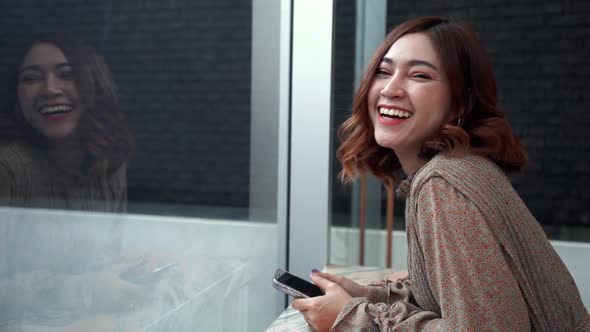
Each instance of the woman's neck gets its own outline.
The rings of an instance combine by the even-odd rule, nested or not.
[[[395,151],[397,157],[399,161],[405,174],[408,176],[416,172],[424,165],[429,161],[429,159],[422,157],[415,151],[407,152],[399,151]]]
[[[83,169],[85,155],[84,150],[81,145],[79,140],[69,139],[63,139],[65,140],[53,141],[49,144],[48,154],[49,158],[55,162],[59,166],[63,168],[79,170]]]

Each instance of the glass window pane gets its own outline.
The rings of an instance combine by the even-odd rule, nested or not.
[[[0,6],[4,18],[0,23],[2,92],[0,174],[0,226],[0,326],[45,331],[49,328],[83,330],[101,325],[101,330],[206,331],[258,331],[269,325],[283,307],[284,298],[269,286],[275,267],[284,265],[284,226],[287,208],[278,199],[286,196],[286,159],[280,151],[288,151],[288,126],[288,69],[289,37],[289,10],[281,1],[107,1],[4,1]]]

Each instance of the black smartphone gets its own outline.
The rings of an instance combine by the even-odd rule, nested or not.
[[[283,291],[283,292],[296,298],[305,298],[319,296],[325,295],[319,287],[312,283],[296,276],[288,272],[278,268],[275,272],[272,282],[273,286],[279,290]]]

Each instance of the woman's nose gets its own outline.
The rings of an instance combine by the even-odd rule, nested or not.
[[[47,75],[46,79],[44,81],[43,88],[43,92],[46,94],[52,94],[50,95],[62,93],[62,87],[61,80],[54,75]]]
[[[405,95],[405,91],[403,86],[396,77],[391,77],[381,91],[381,95],[388,98],[400,98],[404,96]]]

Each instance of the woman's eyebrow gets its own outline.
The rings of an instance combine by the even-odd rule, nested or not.
[[[28,65],[20,68],[19,73],[20,74],[26,71],[34,71],[41,72],[43,71],[41,66],[37,65]],[[54,66],[55,69],[60,69],[67,68],[71,67],[71,64],[67,62],[61,62],[63,63],[59,63]]]
[[[438,72],[439,72],[438,68],[431,63],[427,61],[422,60],[418,60],[414,59],[416,60],[411,60],[407,62],[407,66],[409,67],[418,66],[426,66]],[[382,62],[386,63],[390,65],[393,65],[394,63],[393,59],[385,57],[384,56],[381,62]]]
[[[56,70],[57,69],[70,68],[71,66],[71,64],[67,62],[62,62],[64,63],[59,63],[55,65]]]
[[[40,72],[42,71],[40,66],[36,65],[27,65],[29,66],[24,66],[20,68],[18,73],[20,74],[26,71],[36,71]]]

